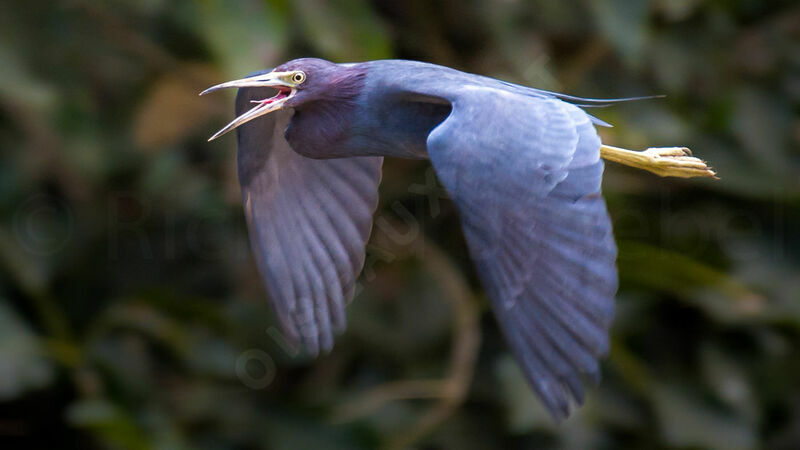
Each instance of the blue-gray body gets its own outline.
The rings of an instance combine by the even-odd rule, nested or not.
[[[284,331],[314,353],[332,348],[334,334],[345,328],[344,305],[352,298],[355,280],[364,263],[364,246],[369,236],[381,173],[382,157],[430,158],[440,179],[457,206],[471,254],[499,322],[534,389],[556,418],[567,417],[570,401],[583,402],[582,375],[599,379],[598,359],[608,352],[608,332],[614,312],[613,298],[617,288],[616,253],[610,222],[600,191],[603,164],[599,157],[600,141],[593,125],[602,124],[568,101],[593,104],[598,101],[563,96],[429,64],[407,61],[378,61],[340,66],[320,60],[296,60],[281,67],[281,71],[302,68],[308,75],[309,91],[288,108],[239,127],[239,168],[246,213],[257,261]],[[246,88],[237,96],[237,113],[247,111],[250,101],[269,96],[264,88]],[[314,77],[329,88],[314,93]]]

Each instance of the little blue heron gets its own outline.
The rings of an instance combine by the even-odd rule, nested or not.
[[[362,268],[377,202],[383,156],[428,159],[457,207],[470,253],[499,323],[530,384],[556,420],[567,418],[573,404],[583,404],[583,378],[599,382],[599,359],[607,354],[618,279],[615,263],[617,251],[601,189],[603,158],[666,176],[715,177],[714,172],[685,148],[653,148],[640,152],[602,145],[594,125],[609,126],[581,109],[618,103],[634,98],[601,100],[575,97],[517,85],[432,64],[399,60],[339,64],[305,57],[250,76],[211,87],[203,93],[225,88],[238,88],[235,119],[209,140],[238,127],[238,170],[247,222],[257,264],[283,331],[292,342],[301,342],[311,355],[332,350],[334,335],[345,330],[345,306],[354,296],[355,281]]]

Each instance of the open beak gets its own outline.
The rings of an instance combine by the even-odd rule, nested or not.
[[[213,91],[228,88],[265,87],[271,87],[275,88],[279,91],[275,96],[261,100],[255,100],[251,102],[257,105],[236,118],[212,136],[207,141],[211,141],[223,135],[239,126],[256,118],[277,110],[281,109],[286,101],[291,98],[296,94],[296,85],[290,81],[291,72],[268,72],[268,73],[256,75],[251,77],[230,81],[213,86],[203,91],[198,95],[203,95]]]

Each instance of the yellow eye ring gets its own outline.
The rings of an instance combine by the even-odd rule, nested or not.
[[[291,77],[292,82],[296,84],[300,84],[304,82],[306,80],[306,76],[304,72],[300,71],[294,73]]]

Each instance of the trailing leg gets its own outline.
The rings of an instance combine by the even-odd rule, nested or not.
[[[694,157],[689,149],[684,147],[668,147],[650,148],[644,151],[634,151],[606,145],[602,145],[600,152],[602,158],[632,167],[649,171],[663,177],[670,176],[687,178],[696,177],[709,177],[718,179],[715,172],[703,161]]]

